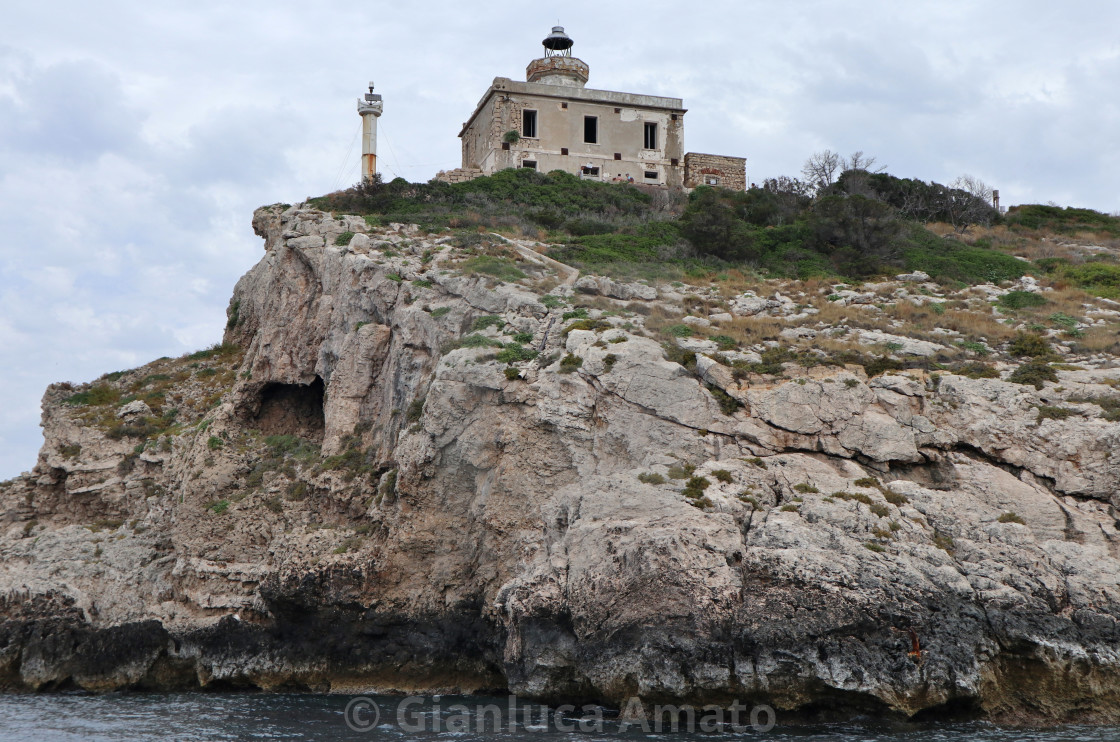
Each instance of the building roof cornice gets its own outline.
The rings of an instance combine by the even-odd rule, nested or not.
[[[519,93],[564,100],[614,104],[620,106],[648,108],[658,108],[681,114],[686,112],[682,99],[557,85],[516,81],[509,78],[499,77],[494,79],[491,86],[483,96],[467,121],[463,125],[458,137],[463,136],[493,95],[503,93]]]

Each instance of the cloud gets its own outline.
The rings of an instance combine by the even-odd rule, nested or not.
[[[355,100],[371,77],[385,96],[380,162],[385,173],[420,181],[459,163],[458,129],[495,75],[518,78],[556,20],[557,7],[455,2],[371,3],[197,0],[188,4],[59,1],[6,7],[0,58],[0,356],[6,383],[0,413],[0,478],[31,467],[39,444],[38,399],[50,381],[91,379],[102,373],[197,349],[219,339],[232,285],[262,254],[249,225],[257,205],[314,196],[357,180]],[[819,149],[866,150],[899,175],[943,182],[969,171],[1001,189],[1004,203],[1059,201],[1109,211],[1120,210],[1120,102],[1119,5],[1084,0],[904,3],[887,0],[773,2],[764,0],[718,0],[690,4],[650,0],[640,5],[572,0],[559,10],[596,87],[685,98],[687,149],[747,156],[750,180],[797,172],[806,156]]]

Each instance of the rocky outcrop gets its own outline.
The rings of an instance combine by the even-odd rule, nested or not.
[[[201,354],[162,361],[79,388],[53,385],[44,398],[45,445],[35,470],[0,489],[0,685],[8,689],[222,687],[453,691],[508,690],[537,697],[617,703],[634,694],[652,702],[766,701],[785,713],[866,712],[904,716],[968,711],[995,717],[1102,720],[1120,717],[1120,532],[1117,522],[1120,426],[1080,399],[1110,394],[1118,371],[1061,371],[1060,385],[1032,386],[908,370],[868,378],[862,367],[787,367],[783,376],[738,373],[701,343],[686,369],[643,331],[643,315],[593,309],[562,318],[574,296],[565,277],[517,241],[423,233],[403,224],[382,228],[300,207],[258,210],[253,225],[266,240],[265,257],[235,287],[225,345]],[[574,290],[627,301],[657,299],[654,287],[581,279]],[[793,302],[747,296],[730,307],[736,315],[793,312]],[[1079,414],[1045,417],[1039,411],[1061,403]]]

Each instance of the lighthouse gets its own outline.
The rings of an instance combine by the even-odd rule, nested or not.
[[[376,170],[377,120],[383,112],[382,95],[374,93],[374,84],[371,80],[368,87],[368,91],[362,98],[357,100],[357,109],[362,119],[362,155],[361,170],[363,182],[374,177]]]

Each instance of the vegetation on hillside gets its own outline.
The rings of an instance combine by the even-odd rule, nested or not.
[[[310,201],[313,206],[330,211],[361,214],[374,223],[411,222],[430,229],[461,228],[515,232],[552,243],[551,254],[563,261],[599,273],[653,277],[701,276],[734,268],[768,277],[861,279],[902,271],[923,271],[943,284],[972,284],[1013,279],[1030,270],[1032,264],[1009,253],[1023,242],[1015,237],[1045,229],[1072,235],[1090,231],[1108,236],[1120,236],[1120,219],[1088,210],[1036,205],[1017,207],[1004,218],[986,201],[991,190],[975,179],[962,178],[950,187],[864,169],[850,169],[809,182],[783,176],[742,192],[702,186],[686,196],[646,187],[590,181],[559,171],[544,174],[528,169],[511,169],[463,183],[383,181],[378,178]],[[1101,263],[1076,264],[1058,259],[1038,266],[1101,296],[1120,296],[1120,266]],[[1002,229],[1003,241],[976,237],[975,230]],[[867,167],[874,161],[852,159]]]

